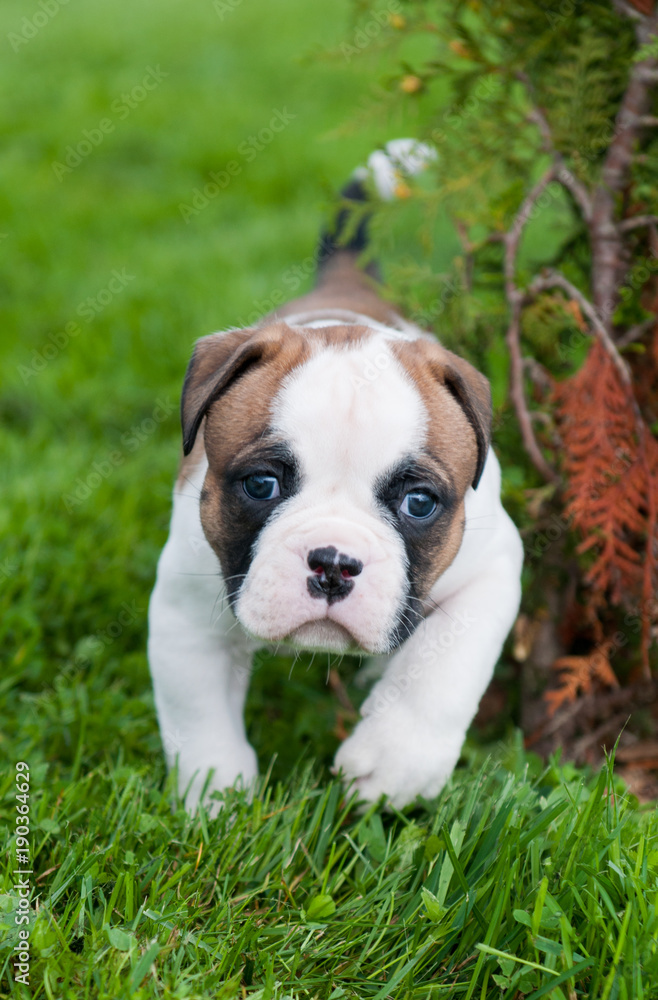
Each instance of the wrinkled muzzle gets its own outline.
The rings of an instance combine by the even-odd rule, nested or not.
[[[295,509],[284,510],[266,526],[257,541],[250,568],[237,595],[234,612],[246,630],[254,636],[267,641],[285,641],[307,648],[376,653],[388,651],[408,593],[407,560],[403,542],[397,532],[383,519],[362,511],[351,511],[349,515],[325,508],[305,509],[295,503]]]

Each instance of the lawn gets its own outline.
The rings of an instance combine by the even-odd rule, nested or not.
[[[654,809],[640,808],[606,769],[599,776],[528,757],[514,734],[488,748],[470,741],[449,789],[401,816],[372,810],[363,817],[345,800],[328,764],[350,719],[336,668],[354,703],[364,692],[351,682],[358,663],[334,666],[259,655],[248,709],[249,732],[261,760],[263,787],[252,803],[232,794],[218,820],[190,820],[179,807],[165,772],[145,657],[146,608],[166,527],[180,446],[177,408],[181,381],[194,338],[248,320],[311,283],[309,259],[331,193],[377,143],[414,131],[414,119],[371,112],[370,89],[389,71],[378,52],[379,32],[362,52],[349,4],[305,5],[301,0],[4,0],[0,18],[3,151],[0,187],[2,447],[0,753],[8,768],[2,774],[3,883],[0,896],[1,995],[56,998],[257,997],[658,998],[658,821]],[[15,763],[26,762],[30,773],[31,961],[29,988],[15,983],[11,957],[20,929],[14,875]],[[388,240],[391,262],[417,251],[413,224]],[[433,251],[432,266],[441,269],[456,249],[449,231]]]

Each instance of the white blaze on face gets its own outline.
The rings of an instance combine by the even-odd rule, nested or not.
[[[300,645],[343,650],[354,644],[369,652],[385,652],[407,593],[407,560],[403,540],[377,503],[374,490],[378,479],[406,456],[416,453],[423,442],[428,417],[419,393],[389,351],[386,335],[375,335],[357,346],[325,348],[289,375],[273,403],[271,428],[276,436],[287,443],[299,464],[301,487],[262,530],[236,606],[236,614],[248,631],[262,639],[297,641]],[[308,592],[309,551],[330,546],[363,564],[363,570],[354,578],[351,592],[333,604]]]

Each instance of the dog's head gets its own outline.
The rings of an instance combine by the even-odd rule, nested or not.
[[[490,440],[491,406],[488,382],[471,365],[428,339],[408,340],[363,325],[297,329],[278,323],[253,330],[238,330],[206,337],[197,343],[183,388],[182,415],[185,454],[189,453],[205,417],[204,440],[209,465],[201,496],[201,519],[206,537],[220,560],[231,605],[246,631],[260,639],[339,651],[390,652],[410,634],[423,616],[423,599],[457,554],[463,535],[465,493],[480,479]]]

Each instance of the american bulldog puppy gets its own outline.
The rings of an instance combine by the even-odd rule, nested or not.
[[[180,793],[193,813],[202,794],[253,781],[258,771],[256,754],[246,737],[243,714],[253,652],[264,645],[379,656],[384,670],[361,708],[362,719],[337,751],[335,768],[366,803],[384,796],[397,808],[439,792],[456,765],[465,736],[519,607],[522,540],[500,501],[500,466],[490,445],[491,403],[488,381],[469,362],[442,347],[435,337],[402,318],[379,294],[375,282],[357,266],[367,238],[367,220],[363,218],[349,241],[339,242],[349,216],[349,202],[366,200],[373,186],[383,198],[394,195],[397,177],[418,171],[432,154],[411,140],[397,140],[370,158],[368,169],[357,171],[343,193],[346,203],[333,232],[322,236],[316,289],[249,327],[212,334],[197,341],[184,381],[181,404],[184,458],[174,493],[170,535],[160,559],[149,611],[149,657],[159,721],[169,767],[177,762]]]

